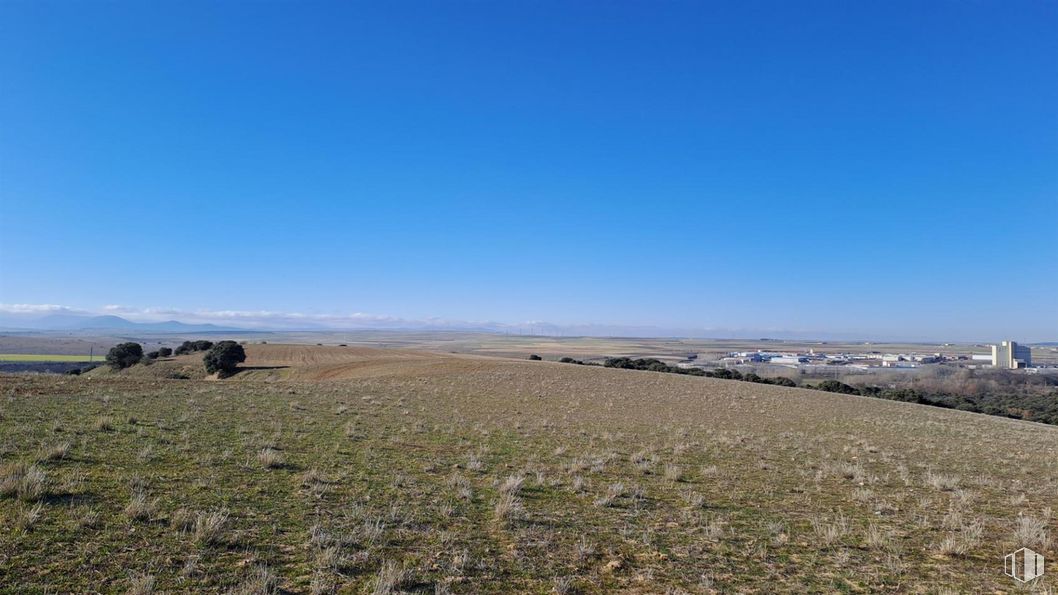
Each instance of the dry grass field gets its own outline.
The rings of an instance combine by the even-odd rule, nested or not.
[[[1051,529],[1058,500],[1058,428],[897,402],[709,378],[393,349],[251,345],[244,371],[221,382],[206,377],[195,354],[115,373],[100,369],[83,376],[0,375],[0,591],[14,593],[79,592],[388,593],[394,592],[535,593],[889,592],[946,593],[1018,591],[1003,571],[1003,555],[1023,545],[1051,554]],[[1046,591],[1051,578],[1045,575],[1032,588]]]

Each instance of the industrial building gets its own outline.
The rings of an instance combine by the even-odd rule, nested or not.
[[[992,345],[992,365],[997,368],[1008,369],[1026,368],[1031,366],[1031,349],[1026,346],[1022,346],[1011,340],[1012,341],[1004,341],[997,345]]]

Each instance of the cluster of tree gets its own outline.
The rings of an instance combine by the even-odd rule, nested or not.
[[[243,347],[234,341],[220,341],[209,349],[204,357],[205,366],[208,373],[214,373],[229,374],[235,371],[237,364],[245,361],[246,357]]]
[[[797,383],[789,378],[780,376],[771,378],[762,377],[754,373],[749,373],[742,376],[741,380],[751,382],[763,384],[770,384],[789,387],[796,387]]]
[[[207,351],[214,346],[213,342],[206,340],[199,340],[195,341],[184,341],[175,351],[175,355],[183,355],[195,352]]]
[[[861,391],[853,386],[832,379],[830,380],[825,380],[814,386],[807,386],[807,388],[813,388],[817,390],[853,395],[861,395]]]
[[[814,385],[805,384],[804,388],[849,395],[855,395],[886,399],[1034,421],[1058,425],[1058,391],[1025,390],[1031,388],[1050,387],[1039,380],[1028,387],[1022,386],[1020,392],[1009,386],[996,383],[991,379],[993,391],[955,394],[908,388],[886,388],[875,386],[854,386],[837,380],[829,379]],[[744,374],[737,370],[719,368],[709,372],[698,368],[683,368],[672,366],[653,358],[635,359],[624,357],[606,359],[604,365],[608,367],[683,374],[793,387],[799,386],[794,380],[785,377],[765,378],[751,372]],[[586,364],[582,361],[566,357],[558,360],[563,363]]]
[[[708,371],[696,367],[688,368],[669,365],[659,360],[652,358],[644,358],[634,359],[626,357],[607,358],[603,365],[607,367],[652,371],[744,381],[762,384],[771,384],[792,387],[797,386],[794,381],[786,377],[766,378],[753,373],[743,374],[737,370],[721,368]],[[571,363],[583,363],[569,358],[563,359],[571,359]]]
[[[1012,385],[1006,377],[999,378],[1004,384],[991,377],[977,384],[974,391],[963,390],[957,393],[939,392],[902,387],[894,388],[864,385],[855,386],[833,379],[824,380],[815,385],[805,384],[804,388],[849,395],[855,395],[886,399],[1034,421],[1058,425],[1058,390],[1050,390],[1050,380],[1037,380],[1021,385]],[[737,370],[719,368],[712,371],[706,371],[696,368],[678,368],[652,358],[633,359],[624,357],[606,359],[604,365],[608,367],[684,374],[794,387],[799,385],[791,379],[784,377],[764,378],[752,372],[744,374]],[[585,364],[567,356],[558,361],[566,363]]]
[[[1048,394],[1011,392],[1007,393],[976,395],[933,393],[909,388],[887,388],[866,385],[857,387],[834,380],[826,380],[816,385],[807,388],[852,395],[857,395],[973,412],[1058,425],[1058,390]]]
[[[115,370],[125,369],[139,363],[144,357],[142,346],[134,342],[125,342],[117,345],[110,349],[106,356],[105,360],[108,366]]]
[[[625,369],[641,370],[670,373],[700,376],[707,376],[706,372],[698,368],[681,368],[677,366],[671,366],[659,360],[652,358],[644,358],[634,359],[626,357],[612,357],[605,360],[603,364],[606,367]]]
[[[156,351],[148,352],[146,355],[147,358],[152,360],[160,358],[169,357],[173,354],[173,349],[166,347],[162,347]]]
[[[238,364],[244,362],[246,357],[243,347],[234,341],[221,341],[215,344],[209,341],[186,341],[174,352],[178,354],[189,353],[199,351],[206,351],[203,360],[208,373],[214,373],[229,374],[235,371]],[[128,368],[142,362],[147,363],[159,357],[167,357],[173,354],[173,350],[164,347],[145,356],[141,345],[134,342],[128,342],[119,344],[110,349],[106,356],[106,362],[112,369],[117,370]]]
[[[593,362],[586,362],[569,357],[563,357],[558,361],[561,363],[569,363],[578,365],[595,366],[599,366],[600,364]]]

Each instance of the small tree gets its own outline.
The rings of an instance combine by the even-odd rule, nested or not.
[[[859,395],[860,391],[849,385],[836,380],[825,380],[813,388],[819,390],[844,394]]]
[[[221,372],[225,374],[229,374],[235,371],[237,364],[245,361],[246,357],[243,347],[234,341],[221,341],[211,347],[203,358],[207,372],[210,373]]]
[[[110,349],[106,357],[106,362],[112,369],[117,370],[124,369],[132,366],[141,361],[144,355],[142,347],[139,343],[128,342],[117,345]]]
[[[158,351],[159,357],[170,357],[173,353],[173,349],[166,347],[161,347]]]
[[[194,352],[202,351],[206,351],[213,347],[214,344],[210,341],[206,340],[198,340],[196,341],[185,341],[176,349],[175,354],[178,355],[182,355]]]

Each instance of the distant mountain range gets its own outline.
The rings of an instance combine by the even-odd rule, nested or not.
[[[190,324],[172,320],[160,322],[134,322],[118,316],[104,315],[53,314],[41,317],[29,318],[24,316],[0,315],[0,330],[71,331],[140,331],[184,333],[201,332],[238,331],[244,330],[233,327],[225,327],[212,324]]]

